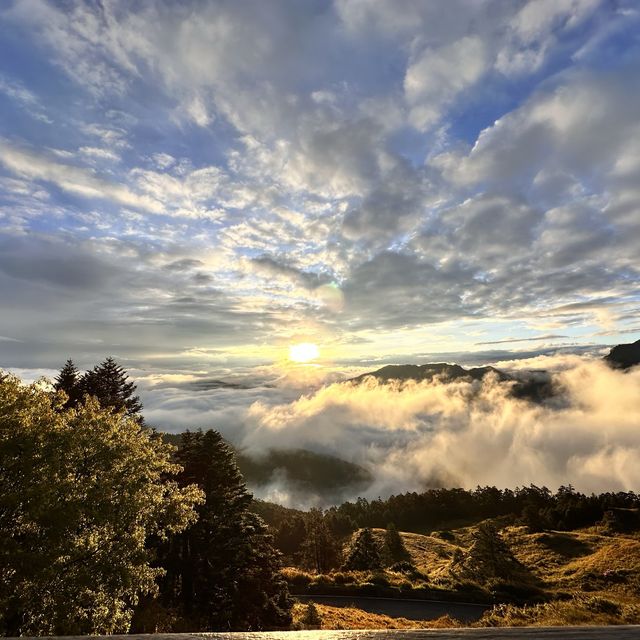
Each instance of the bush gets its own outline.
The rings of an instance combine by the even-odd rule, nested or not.
[[[306,605],[304,613],[301,619],[302,624],[307,628],[320,628],[322,624],[322,619],[320,614],[314,602],[308,602],[308,604]]]
[[[385,587],[389,587],[390,583],[386,575],[382,572],[377,572],[370,575],[368,582],[375,585]]]
[[[594,613],[601,613],[613,615],[619,615],[621,611],[620,605],[604,598],[597,596],[593,596],[584,600],[584,608]]]
[[[411,562],[405,561],[397,562],[390,567],[389,569],[394,572],[406,574],[412,574],[416,572],[416,567]]]
[[[312,575],[304,571],[291,567],[287,567],[282,570],[282,575],[289,584],[295,586],[307,586],[313,579]]]

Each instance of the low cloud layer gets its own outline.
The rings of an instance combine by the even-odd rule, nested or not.
[[[532,483],[552,487],[570,484],[583,491],[636,490],[640,483],[640,433],[636,425],[640,409],[640,367],[627,373],[612,370],[600,362],[572,357],[560,361],[561,370],[553,374],[560,394],[547,407],[511,398],[508,385],[487,377],[483,382],[436,382],[380,384],[372,380],[365,384],[332,384],[292,402],[274,406],[260,401],[249,407],[248,418],[253,425],[242,440],[242,445],[257,453],[280,443],[330,453],[357,463],[370,470],[376,479],[364,495],[374,497],[431,487],[491,485],[511,488]]]

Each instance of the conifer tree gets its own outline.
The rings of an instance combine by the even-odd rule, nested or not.
[[[343,568],[347,570],[378,570],[382,566],[380,550],[379,546],[369,528],[364,528],[357,534],[346,559]]]
[[[81,380],[80,372],[75,365],[72,359],[68,359],[60,371],[54,382],[54,389],[57,391],[64,391],[68,397],[64,404],[64,408],[75,408],[80,400],[82,395],[80,386]]]
[[[386,529],[383,550],[383,557],[387,566],[389,566],[399,562],[406,562],[411,560],[411,556],[405,546],[403,540],[394,524],[388,524]]]
[[[197,509],[199,516],[197,523],[159,549],[160,561],[167,573],[160,590],[164,604],[180,612],[185,626],[202,630],[251,630],[287,626],[290,622],[291,603],[285,581],[280,577],[280,555],[272,545],[272,540],[263,521],[250,510],[252,498],[236,465],[234,454],[217,431],[185,433],[176,460],[184,467],[179,481],[186,486],[196,482],[204,492],[207,501]]]
[[[309,513],[306,524],[306,538],[302,546],[302,554],[305,565],[310,569],[320,573],[325,573],[336,567],[339,563],[339,559],[340,553],[337,541],[327,525],[325,517],[321,509],[316,508],[312,508]]]
[[[139,396],[135,395],[136,385],[130,381],[126,372],[112,357],[108,357],[100,364],[85,373],[80,384],[81,395],[88,395],[96,397],[100,405],[104,408],[111,408],[117,412],[124,411],[126,416],[134,418],[142,425],[143,419],[141,414],[142,406]]]

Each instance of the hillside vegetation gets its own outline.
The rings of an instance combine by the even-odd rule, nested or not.
[[[574,531],[549,531],[530,533],[525,526],[502,525],[496,520],[453,530],[435,531],[429,535],[401,532],[401,538],[411,558],[405,563],[373,571],[335,571],[324,574],[313,574],[294,567],[285,568],[284,573],[294,593],[332,593],[482,601],[495,604],[476,625],[481,626],[496,626],[590,624],[640,624],[640,536],[636,533],[623,534],[613,532],[605,525]],[[318,605],[324,628],[365,628],[357,625],[371,614],[342,611],[338,614]],[[402,628],[433,626],[434,622],[398,621]],[[382,545],[386,530],[372,529],[373,536]],[[437,621],[438,626],[460,624],[450,619]],[[347,548],[358,533],[345,543]]]

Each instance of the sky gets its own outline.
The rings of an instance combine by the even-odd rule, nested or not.
[[[318,345],[313,368],[294,371],[294,378],[326,376],[376,363],[454,359],[496,360],[506,351],[534,353],[628,342],[638,338],[640,206],[640,8],[634,0],[242,0],[229,1],[7,0],[0,9],[0,366],[20,372],[55,371],[69,356],[86,368],[110,354],[131,370],[163,380],[273,373],[290,378],[289,348],[301,342]]]

